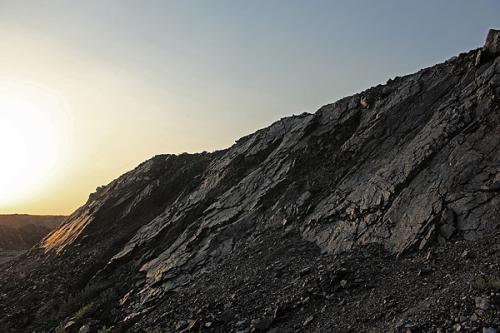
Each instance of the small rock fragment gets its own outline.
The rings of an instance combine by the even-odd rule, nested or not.
[[[177,322],[175,327],[177,331],[181,330],[187,327],[188,323],[188,322],[184,320],[181,320]]]
[[[307,326],[309,324],[314,320],[314,316],[312,315],[308,317],[307,317],[305,321],[303,322],[303,326]]]
[[[71,331],[75,329],[76,327],[76,322],[72,320],[68,321],[64,327],[64,330],[67,331]]]
[[[199,329],[200,325],[199,320],[188,320],[187,323],[186,327],[184,329],[183,328],[181,332],[191,332],[196,330]]]
[[[464,250],[464,251],[461,255],[463,258],[470,259],[474,258],[475,256],[473,253],[467,250]]]
[[[234,313],[230,310],[226,310],[220,314],[220,320],[226,323],[231,322],[234,318],[235,317]]]
[[[273,320],[274,319],[268,318],[263,318],[261,319],[260,319],[252,321],[252,331],[254,331],[259,332],[268,330],[272,324]]]
[[[478,50],[478,53],[477,51],[474,64],[477,68],[478,67],[482,64],[483,54],[482,50]]]
[[[366,109],[370,108],[371,102],[371,98],[368,96],[363,96],[362,98],[361,96],[360,103],[361,107]]]
[[[483,310],[487,310],[489,308],[490,304],[489,298],[485,297],[476,297],[475,300],[475,304],[476,308]]]
[[[299,272],[299,275],[302,276],[309,274],[311,271],[311,267],[307,267],[303,269]]]
[[[239,320],[241,321],[236,322],[235,327],[241,328],[242,327],[246,326],[248,323],[249,322],[245,319],[243,320]]]
[[[482,333],[497,333],[497,330],[493,328],[490,327],[486,328],[486,327],[482,329]]]
[[[449,224],[445,224],[441,226],[439,228],[441,236],[447,240],[449,240],[454,233],[456,229],[455,227]]]
[[[419,276],[426,276],[432,273],[432,269],[429,267],[425,267],[421,269],[417,274]]]
[[[81,326],[79,330],[79,333],[90,333],[91,331],[90,326],[88,324],[84,324],[86,325]]]

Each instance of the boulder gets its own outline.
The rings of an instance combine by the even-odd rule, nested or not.
[[[485,42],[482,49],[477,52],[475,60],[475,66],[479,66],[488,61],[488,60],[500,55],[500,30],[490,29],[487,34]]]
[[[488,32],[485,43],[483,47],[483,51],[489,56],[496,56],[500,54],[500,30],[490,29]]]
[[[369,95],[361,97],[360,102],[360,106],[365,109],[371,108],[370,107],[372,103],[372,99],[371,96],[367,96]]]

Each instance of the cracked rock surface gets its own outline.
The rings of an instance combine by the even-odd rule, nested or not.
[[[68,217],[63,225],[31,250],[3,267],[0,277],[0,328],[5,332],[82,331],[95,332],[105,326],[114,332],[438,332],[496,330],[500,324],[500,244],[500,56],[491,53],[477,65],[477,49],[408,76],[400,77],[320,108],[316,113],[285,118],[240,140],[228,149],[211,153],[156,156],[90,195],[88,202]]]

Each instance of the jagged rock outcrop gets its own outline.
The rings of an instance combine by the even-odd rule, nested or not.
[[[336,258],[374,247],[379,258],[410,255],[415,251],[457,240],[479,240],[499,231],[500,199],[500,58],[490,51],[477,67],[475,50],[414,74],[398,78],[323,107],[315,113],[284,118],[269,126],[239,140],[228,149],[211,153],[156,156],[91,195],[87,203],[70,216],[60,228],[8,268],[9,275],[25,271],[46,279],[31,281],[40,292],[30,295],[32,304],[38,304],[51,295],[63,295],[94,286],[100,291],[113,289],[113,294],[105,303],[99,295],[90,300],[95,307],[113,304],[105,319],[99,319],[117,331],[138,331],[157,326],[166,331],[174,330],[179,311],[191,311],[188,316],[203,316],[203,320],[179,323],[178,330],[226,331],[267,330],[286,312],[308,307],[308,301],[287,298],[286,285],[277,282],[277,276],[296,290],[309,290],[308,298],[321,297],[326,303],[328,293],[367,283],[362,277],[334,265]],[[4,324],[10,327],[50,327],[66,320],[69,316],[53,315],[59,305],[28,306],[21,300]],[[311,326],[320,309],[311,307],[315,312],[292,330],[321,331],[327,326]],[[384,318],[373,319],[380,332],[398,326],[394,323],[383,326]],[[319,275],[302,283],[300,277],[308,276],[312,270]],[[259,281],[263,275],[272,287],[265,289]],[[20,325],[17,321],[21,313],[29,318]],[[238,305],[238,297],[249,298],[245,305]],[[299,268],[298,281],[291,273]],[[363,261],[355,261],[362,271]],[[418,276],[427,274],[424,267]],[[421,260],[409,259],[414,265]]]
[[[490,29],[487,35],[485,43],[483,49],[490,57],[494,57],[500,54],[500,30],[498,30]]]
[[[476,66],[480,66],[484,62],[497,56],[500,54],[500,30],[490,29],[488,32],[484,46],[478,52],[476,56]]]

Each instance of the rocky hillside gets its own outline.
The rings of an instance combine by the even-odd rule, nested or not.
[[[66,219],[63,225],[26,254],[3,267],[0,282],[0,327],[3,332],[97,332],[415,332],[497,332],[500,320],[500,32],[491,31],[484,48],[461,54],[446,62],[388,82],[320,108],[318,112],[285,118],[240,140],[226,150],[211,153],[156,156],[90,195],[88,202]]]
[[[13,214],[11,215],[0,215],[0,249],[9,250],[25,250],[30,248],[41,240],[53,230],[57,228],[65,218],[64,216],[46,216]]]

